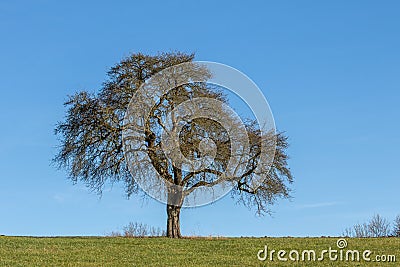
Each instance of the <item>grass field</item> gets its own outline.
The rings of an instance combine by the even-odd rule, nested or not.
[[[347,246],[341,251],[352,250],[359,250],[361,259],[353,262],[344,260],[330,261],[327,253],[322,261],[301,261],[301,253],[305,250],[315,250],[317,260],[323,250],[331,248],[339,250],[336,243],[339,238],[190,238],[177,240],[164,238],[134,238],[112,237],[55,237],[51,238],[25,237],[13,237],[1,236],[0,241],[0,266],[294,266],[400,266],[400,238],[382,238],[366,239],[346,238]],[[276,254],[273,254],[273,263],[268,259],[264,261],[258,260],[257,253],[267,245],[269,250],[287,250],[287,256],[291,250],[299,250],[300,259],[297,263],[290,260],[286,262],[279,261]],[[375,261],[376,255],[385,256],[396,255],[396,262],[389,262],[379,263]],[[366,262],[361,258],[364,250],[371,250],[370,262]],[[296,256],[295,252],[292,256]]]

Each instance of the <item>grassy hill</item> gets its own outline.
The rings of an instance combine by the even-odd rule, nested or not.
[[[0,241],[0,266],[293,266],[400,266],[400,238],[374,238],[366,239],[346,238],[347,246],[342,249],[342,260],[340,260],[340,250],[337,245],[338,238],[190,238],[177,240],[164,238],[134,238],[112,237],[46,237],[42,238],[36,237],[13,237],[1,236]],[[257,257],[258,251],[263,249],[268,246],[268,257],[271,250],[277,250],[273,255],[273,262],[268,258],[264,261],[260,261]],[[347,250],[359,250],[361,261],[345,261]],[[334,261],[329,260],[329,255],[325,252],[323,261],[318,261],[323,250],[329,249],[337,251],[338,260]],[[305,261],[301,260],[304,250],[315,250],[317,261],[308,261],[308,252],[304,254]],[[291,250],[296,250],[299,254],[299,262],[294,262],[288,258]],[[277,255],[278,250],[285,250],[286,254],[282,256],[289,260],[285,262],[278,260]],[[377,263],[376,258],[377,254],[382,259],[395,261],[390,255],[394,255],[396,262]],[[362,259],[362,253],[366,250],[370,250],[369,262]],[[296,252],[291,252],[292,258],[296,258]],[[351,259],[351,253],[348,253],[349,259]],[[264,253],[259,253],[262,258]]]

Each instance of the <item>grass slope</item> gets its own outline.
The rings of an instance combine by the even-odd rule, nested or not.
[[[338,249],[336,245],[337,238],[199,238],[189,239],[145,238],[97,237],[61,237],[49,238],[27,237],[13,237],[1,236],[0,241],[0,266],[293,266],[400,266],[400,238],[379,238],[363,239],[347,238],[348,245],[346,249],[363,251],[368,249],[374,252],[370,256],[373,261],[377,254],[384,255],[396,255],[396,262],[388,263],[366,262],[362,260],[358,262],[330,261],[327,254],[324,261],[317,261],[281,262],[276,259],[272,262],[268,260],[262,262],[257,259],[257,252],[266,245],[271,249],[279,250],[284,249],[289,253],[290,250],[315,250],[318,257],[323,249]]]

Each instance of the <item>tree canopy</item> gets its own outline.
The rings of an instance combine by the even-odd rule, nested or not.
[[[173,202],[168,201],[167,210],[169,220],[167,224],[167,234],[172,237],[180,237],[179,214],[184,198],[197,188],[210,187],[222,182],[221,177],[233,184],[232,196],[247,206],[256,208],[257,213],[262,214],[270,211],[269,207],[279,198],[289,198],[289,185],[293,180],[287,161],[288,138],[282,133],[263,133],[255,120],[241,118],[248,138],[249,148],[240,176],[234,177],[225,176],[236,143],[229,134],[231,130],[225,129],[220,122],[212,118],[179,116],[174,114],[174,109],[187,101],[194,101],[205,98],[214,100],[227,105],[229,101],[221,88],[206,83],[210,75],[206,70],[196,69],[196,73],[205,82],[194,82],[177,86],[163,95],[158,96],[148,115],[143,118],[142,124],[144,131],[137,134],[143,139],[143,147],[128,147],[122,135],[134,121],[127,122],[125,115],[133,100],[135,110],[146,105],[146,100],[137,98],[135,94],[142,85],[156,74],[170,67],[192,62],[195,54],[176,53],[163,53],[153,56],[140,53],[133,54],[111,68],[103,85],[97,94],[81,91],[69,97],[65,104],[67,110],[65,119],[56,126],[55,133],[60,137],[60,148],[54,160],[60,167],[67,169],[70,179],[74,182],[82,181],[91,189],[101,194],[102,190],[107,182],[123,182],[128,196],[141,191],[136,179],[147,179],[145,169],[152,167],[160,178],[180,188],[179,195],[170,194],[169,197],[176,198]],[[168,159],[176,149],[188,160],[194,160],[212,155],[212,161],[206,168],[184,169],[181,164],[174,164]],[[164,132],[175,131],[179,128],[177,145],[168,150],[162,142]],[[274,150],[273,161],[260,172],[261,157],[263,144]],[[144,154],[141,158],[135,157],[136,166],[128,166],[127,158],[132,160],[128,148]],[[264,179],[256,187],[252,186],[251,181],[256,174]],[[224,111],[224,105],[214,105],[207,107],[217,113]],[[205,105],[200,102],[198,111],[205,109]],[[231,129],[237,129],[239,125],[233,124]]]

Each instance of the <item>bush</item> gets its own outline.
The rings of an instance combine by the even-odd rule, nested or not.
[[[400,237],[400,215],[396,215],[398,216],[395,218],[393,230],[393,236],[398,237]]]
[[[128,237],[139,237],[160,236],[166,236],[166,232],[160,228],[153,227],[143,223],[134,222],[130,222],[127,226],[123,227],[123,228],[122,232],[114,231],[107,235],[113,237],[121,237],[119,236]]]
[[[354,225],[353,227],[347,228],[345,230],[343,234],[344,236],[353,237],[385,237],[390,236],[390,223],[384,218],[378,214],[375,214],[368,223],[358,224]]]
[[[369,224],[369,233],[371,237],[385,237],[390,235],[390,223],[384,218],[377,214],[378,215],[374,215]]]

